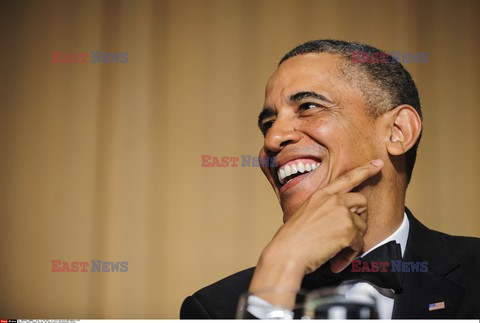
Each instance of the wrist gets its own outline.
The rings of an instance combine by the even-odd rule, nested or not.
[[[258,261],[257,265],[250,287],[250,291],[262,289],[275,288],[293,291],[297,291],[300,289],[301,283],[306,271],[305,264],[297,257],[285,252],[275,252],[272,248],[266,247],[262,253]]]

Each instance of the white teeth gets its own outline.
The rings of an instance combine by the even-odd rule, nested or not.
[[[282,185],[285,183],[285,178],[289,176],[293,175],[299,172],[302,173],[309,172],[314,170],[321,164],[319,163],[304,163],[300,161],[297,163],[283,166],[278,169],[277,174],[279,180]]]
[[[300,173],[304,173],[305,172],[305,168],[303,163],[301,162],[299,162],[297,166],[298,168],[298,170]]]
[[[294,165],[291,165],[291,173],[292,175],[297,173],[298,171],[296,165],[292,164]]]
[[[282,169],[279,170],[279,174],[280,176],[278,177],[282,179],[286,177],[285,171]]]
[[[286,176],[290,176],[291,174],[291,170],[289,165],[286,165],[284,168],[284,169]]]

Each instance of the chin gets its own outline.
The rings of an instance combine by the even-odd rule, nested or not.
[[[284,210],[283,213],[283,223],[286,223],[292,216],[295,212],[293,211]]]
[[[281,201],[281,206],[283,213],[283,221],[284,223],[288,221],[297,211],[302,205],[308,197],[311,194],[305,194],[305,196],[296,196],[295,199],[291,198],[289,199],[285,199]]]
[[[317,180],[315,181],[302,181],[296,186],[287,191],[280,195],[280,203],[283,213],[283,222],[285,222],[294,214],[298,211],[298,210],[313,193],[317,191],[323,181]]]

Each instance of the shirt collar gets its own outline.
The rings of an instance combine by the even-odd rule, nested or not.
[[[401,224],[396,231],[389,236],[385,239],[370,249],[361,256],[362,257],[382,245],[394,240],[398,243],[400,244],[402,257],[403,257],[408,237],[409,229],[409,221],[407,216],[405,212],[404,211],[404,216],[403,220]]]

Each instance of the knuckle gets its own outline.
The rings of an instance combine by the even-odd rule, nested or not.
[[[367,202],[367,197],[364,195],[359,193],[360,198],[363,203],[366,204]]]
[[[361,196],[360,200],[360,204],[362,207],[366,207],[368,205],[368,201],[366,197],[362,195]]]
[[[354,180],[354,179],[353,175],[349,172],[342,175],[343,180],[344,180],[348,182],[353,182]]]
[[[345,236],[338,240],[339,242],[340,250],[345,248],[349,246],[351,243],[351,239],[348,237]]]
[[[343,221],[342,222],[342,228],[344,232],[350,235],[354,233],[355,229],[355,224],[353,220],[350,215],[350,211],[349,210],[345,208],[343,214],[344,214],[349,216],[345,216]]]

